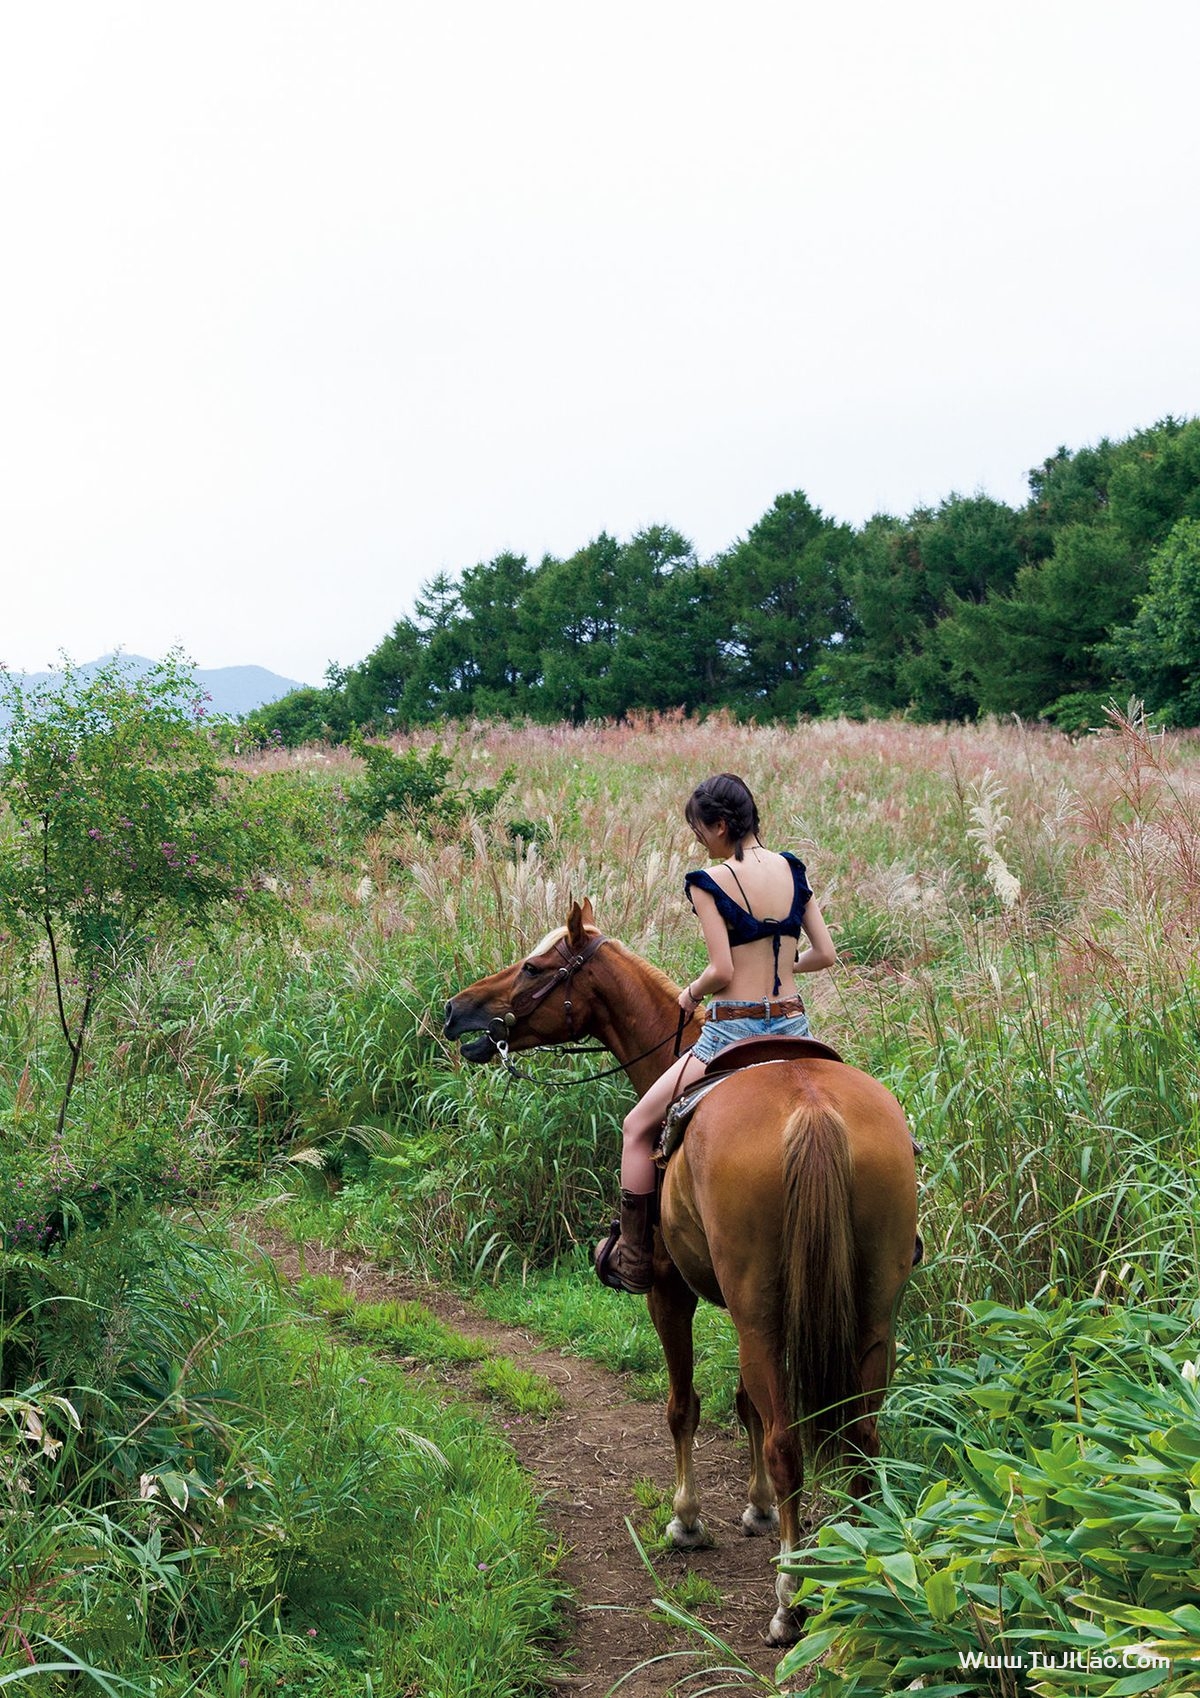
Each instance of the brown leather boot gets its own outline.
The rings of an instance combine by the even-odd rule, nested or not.
[[[653,1284],[653,1237],[655,1193],[637,1194],[622,1190],[619,1222],[614,1221],[608,1237],[595,1248],[594,1261],[597,1277],[608,1287],[634,1294],[646,1294]]]

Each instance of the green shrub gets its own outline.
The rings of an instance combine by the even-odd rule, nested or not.
[[[424,755],[415,746],[398,755],[388,745],[365,741],[359,732],[352,733],[349,744],[364,763],[365,773],[348,785],[349,800],[364,830],[378,830],[391,814],[402,813],[419,822],[436,821],[453,825],[468,807],[479,813],[489,813],[512,784],[515,770],[509,768],[494,786],[472,790],[452,780],[454,761],[436,744]]]
[[[0,924],[32,950],[35,941],[48,947],[59,1026],[69,1057],[57,1121],[61,1133],[97,999],[149,950],[157,929],[165,925],[208,930],[219,911],[235,909],[262,922],[280,918],[278,905],[257,876],[277,862],[281,841],[250,808],[240,776],[226,771],[202,724],[203,706],[190,669],[175,657],[135,677],[114,660],[88,676],[68,670],[58,686],[9,684],[0,700],[10,716],[0,786],[17,827],[0,845]]]
[[[783,1661],[781,1679],[823,1658],[811,1690],[816,1698],[880,1698],[919,1681],[926,1694],[1004,1694],[1022,1691],[1086,1693],[1108,1698],[1139,1692],[1192,1693],[1200,1680],[1200,1611],[1196,1607],[1200,1537],[1200,1400],[1195,1365],[1182,1362],[1188,1323],[1153,1311],[1104,1311],[1099,1303],[1063,1303],[1049,1312],[978,1304],[971,1309],[977,1360],[902,1374],[888,1417],[893,1436],[917,1461],[877,1464],[879,1500],[863,1505],[859,1519],[824,1525],[815,1543],[785,1559],[810,1613],[805,1636]]]

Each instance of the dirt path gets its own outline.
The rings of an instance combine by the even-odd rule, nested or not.
[[[566,1548],[562,1576],[578,1600],[568,1624],[564,1659],[570,1670],[555,1690],[582,1698],[600,1698],[640,1663],[662,1654],[696,1647],[653,1609],[652,1598],[692,1571],[720,1590],[721,1601],[692,1611],[760,1675],[772,1673],[780,1653],[765,1643],[766,1627],[774,1606],[774,1541],[744,1537],[739,1518],[745,1502],[746,1448],[727,1430],[703,1424],[697,1439],[697,1473],[706,1525],[714,1548],[688,1553],[652,1551],[660,1583],[656,1588],[629,1539],[624,1519],[644,1516],[633,1493],[634,1481],[647,1478],[666,1491],[673,1487],[672,1453],[662,1408],[630,1399],[619,1377],[584,1359],[564,1355],[527,1333],[481,1317],[455,1296],[400,1280],[362,1257],[312,1247],[305,1252],[303,1272],[334,1274],[365,1301],[417,1299],[451,1326],[555,1384],[564,1400],[563,1411],[546,1419],[507,1418],[508,1434],[521,1461],[541,1486],[547,1528]],[[674,1682],[703,1665],[697,1659],[656,1665],[631,1676],[620,1688],[620,1698],[663,1698]],[[288,1282],[300,1276],[302,1266],[296,1249],[258,1222],[247,1229]],[[446,1378],[466,1401],[476,1394],[468,1371],[446,1370]]]

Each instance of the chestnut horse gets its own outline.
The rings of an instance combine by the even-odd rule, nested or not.
[[[692,1320],[699,1297],[727,1308],[737,1332],[741,1376],[736,1403],[748,1436],[752,1471],[742,1525],[751,1535],[778,1530],[783,1555],[798,1544],[803,1448],[870,1457],[878,1454],[877,1417],[894,1360],[893,1323],[898,1297],[915,1261],[916,1193],[913,1146],[900,1105],[880,1083],[850,1065],[821,1058],[774,1062],[727,1076],[703,1098],[664,1174],[649,1309],[666,1357],[670,1384],[667,1417],[675,1448],[676,1486],[669,1539],[683,1549],[705,1540],[691,1462],[700,1404],[693,1383]],[[445,1031],[470,1062],[490,1062],[498,1054],[593,1037],[613,1053],[639,1095],[673,1062],[679,1018],[676,988],[653,966],[597,929],[587,900],[520,961],[458,992],[446,1006]],[[770,1638],[781,1645],[798,1637],[804,1611],[793,1605],[797,1580],[781,1570]],[[700,1022],[691,1020],[682,1041],[695,1042]],[[860,1469],[854,1489],[867,1487]]]

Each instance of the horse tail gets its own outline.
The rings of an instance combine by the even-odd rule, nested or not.
[[[863,1413],[863,1390],[859,1361],[859,1325],[856,1254],[851,1217],[852,1164],[845,1123],[838,1112],[816,1099],[797,1106],[784,1126],[784,1349],[791,1420],[801,1425],[808,1448],[814,1455],[827,1445],[835,1455],[840,1450],[843,1431]]]

